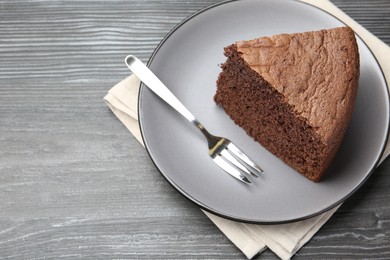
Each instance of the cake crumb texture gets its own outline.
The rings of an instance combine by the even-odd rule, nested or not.
[[[357,88],[359,76],[359,57],[358,48],[353,31],[348,26],[333,29],[293,34],[283,34],[246,41],[240,41],[225,48],[225,53],[227,60],[222,66],[222,71],[217,81],[217,91],[214,98],[217,104],[221,105],[236,124],[244,128],[246,132],[262,145],[300,173],[314,181],[319,181],[333,159],[341,142],[351,117],[357,94]]]

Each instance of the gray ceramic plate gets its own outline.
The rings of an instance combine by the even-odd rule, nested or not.
[[[216,88],[215,82],[220,71],[219,65],[224,62],[223,47],[242,39],[250,39],[266,35],[299,32],[342,26],[342,22],[325,12],[312,6],[295,1],[281,0],[269,0],[257,1],[245,0],[227,2],[210,7],[192,16],[180,24],[166,37],[153,54],[149,66],[171,90],[207,128],[211,132],[230,139],[236,143],[265,170],[266,174],[256,180],[253,185],[246,185],[229,176],[211,161],[207,153],[207,145],[201,134],[189,123],[146,88],[142,87],[139,98],[139,115],[141,131],[147,150],[156,166],[162,174],[180,193],[206,210],[225,217],[247,222],[264,223],[280,223],[304,219],[321,213],[341,203],[362,185],[376,166],[383,151],[387,137],[389,122],[389,103],[387,87],[381,70],[372,54],[365,44],[358,38],[358,42],[361,59],[361,73],[358,98],[352,121],[337,156],[321,183],[313,183],[300,175],[251,139],[244,131],[233,123],[221,108],[215,105],[213,98]]]

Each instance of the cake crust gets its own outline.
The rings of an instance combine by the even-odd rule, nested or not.
[[[270,37],[263,37],[247,41],[240,41],[225,48],[225,55],[229,58],[222,66],[222,71],[217,81],[217,91],[214,98],[217,104],[221,105],[229,116],[251,136],[265,147],[303,175],[314,181],[319,181],[335,155],[341,142],[350,120],[356,98],[359,75],[359,56],[358,49],[353,31],[348,27],[342,27],[333,29],[302,33],[277,35]]]

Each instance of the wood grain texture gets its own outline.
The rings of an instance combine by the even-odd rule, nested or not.
[[[57,1],[37,0],[15,1],[0,1],[0,259],[190,259],[239,259],[245,257],[196,207],[181,196],[160,176],[145,151],[107,108],[102,99],[110,87],[129,74],[123,63],[123,59],[129,52],[146,61],[163,37],[178,23],[190,14],[218,1],[212,0],[194,1],[174,0],[164,1],[122,0],[108,1]],[[297,255],[297,259],[371,258],[390,259],[390,159],[387,159],[360,190],[348,200],[330,220]],[[390,2],[386,0],[338,0],[334,3],[385,42],[390,45]],[[267,251],[257,258],[278,259],[272,252]]]

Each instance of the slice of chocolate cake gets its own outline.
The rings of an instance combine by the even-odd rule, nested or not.
[[[348,27],[341,27],[332,29],[292,34],[283,34],[246,41],[240,41],[225,48],[226,61],[222,66],[222,70],[217,81],[217,91],[214,98],[216,103],[222,106],[231,119],[257,141],[267,149],[303,175],[315,182],[319,181],[333,159],[341,142],[350,120],[356,98],[359,75],[359,54],[354,32]]]

